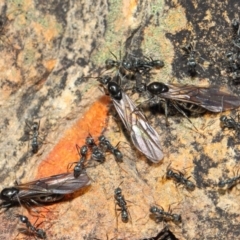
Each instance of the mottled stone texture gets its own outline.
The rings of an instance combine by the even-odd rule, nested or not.
[[[104,93],[95,78],[85,78],[91,76],[97,77],[104,72],[104,63],[107,58],[114,58],[111,52],[118,57],[138,57],[143,55],[164,60],[165,67],[159,70],[155,70],[150,81],[189,83],[196,85],[214,84],[225,88],[239,96],[239,87],[233,84],[226,71],[225,52],[231,50],[232,29],[231,21],[239,12],[239,3],[235,0],[223,1],[163,0],[145,1],[130,0],[118,1],[76,1],[72,0],[54,1],[12,1],[1,3],[3,23],[0,32],[0,49],[1,53],[0,66],[0,143],[1,171],[0,176],[2,188],[13,185],[15,180],[26,182],[37,178],[67,171],[67,164],[76,161],[78,157],[75,145],[82,145],[89,131],[96,139],[103,129],[106,135],[124,154],[123,163],[117,164],[111,155],[107,154],[105,163],[87,171],[92,180],[91,186],[71,196],[67,196],[63,202],[44,208],[35,208],[34,216],[37,210],[41,212],[39,222],[44,222],[38,227],[45,228],[49,239],[141,239],[153,237],[163,228],[163,224],[156,224],[149,216],[149,208],[153,205],[162,206],[167,212],[169,205],[173,213],[182,214],[182,224],[169,223],[169,228],[180,239],[237,239],[240,231],[239,218],[239,203],[240,197],[237,186],[224,194],[220,194],[216,185],[220,178],[233,177],[237,173],[239,157],[239,138],[231,131],[222,131],[219,124],[220,114],[207,113],[197,117],[191,117],[192,122],[198,131],[180,114],[169,116],[170,126],[166,127],[164,114],[145,111],[146,115],[161,137],[162,146],[165,156],[160,164],[150,164],[140,153],[135,150],[126,131],[111,106],[109,99],[103,97]],[[0,214],[0,239],[13,239],[18,235],[18,228],[24,227],[13,215],[18,213],[27,215],[33,223],[36,219],[22,207],[16,207]],[[196,184],[196,188],[192,193],[164,178],[169,163],[173,168],[181,171]],[[131,221],[123,223],[115,211],[114,191],[120,184],[131,215]],[[196,42],[197,75],[193,78],[188,75],[184,53],[181,48],[189,42]],[[25,119],[32,121],[40,121],[40,148],[37,154],[31,154],[31,136],[26,135]],[[132,98],[138,103],[147,100],[128,91]],[[225,114],[235,116],[237,111]],[[17,238],[22,239],[23,235],[19,234]]]

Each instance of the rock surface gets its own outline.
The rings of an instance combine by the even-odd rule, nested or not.
[[[149,207],[155,205],[161,206],[167,211],[170,205],[173,213],[179,213],[182,217],[182,224],[169,223],[169,228],[180,239],[238,239],[240,226],[238,185],[224,194],[220,194],[216,185],[220,178],[226,179],[238,174],[239,147],[237,135],[232,131],[222,131],[219,122],[220,114],[207,113],[190,119],[198,131],[182,115],[169,116],[170,126],[166,127],[164,114],[145,113],[160,136],[165,157],[160,164],[150,164],[131,144],[129,136],[112,108],[110,99],[104,95],[95,78],[86,78],[90,76],[96,77],[105,73],[104,63],[106,59],[113,58],[111,52],[117,56],[136,57],[143,55],[164,61],[165,67],[154,72],[151,81],[187,83],[196,85],[213,84],[224,87],[239,96],[239,87],[232,84],[225,70],[224,55],[230,48],[232,34],[231,21],[239,11],[238,1],[164,1],[96,1],[92,2],[63,0],[64,1],[25,1],[21,4],[17,1],[9,1],[8,5],[1,4],[3,24],[0,31],[1,37],[0,49],[2,57],[0,61],[0,109],[1,117],[0,130],[1,184],[2,188],[12,186],[16,179],[22,183],[67,171],[68,164],[77,160],[78,156],[75,145],[83,145],[88,132],[97,139],[103,130],[105,135],[115,145],[119,143],[119,148],[124,154],[124,161],[118,165],[110,154],[106,156],[106,162],[94,168],[88,168],[87,172],[92,180],[91,186],[71,196],[67,196],[64,201],[44,208],[35,208],[41,212],[38,223],[43,222],[39,227],[46,229],[48,239],[142,239],[156,236],[164,226],[156,223],[149,217]],[[27,215],[33,224],[37,220],[22,207],[17,207],[1,213],[0,239],[22,239],[24,234],[19,234],[17,229],[25,227],[13,216],[17,213]],[[183,172],[197,185],[193,193],[165,178],[168,165]],[[129,223],[123,223],[115,211],[114,191],[120,184],[132,218]],[[196,42],[197,59],[198,63],[196,76],[191,78],[188,74],[182,46],[194,41]],[[27,135],[26,121],[40,121],[39,135],[40,147],[37,154],[31,154],[31,136]],[[145,100],[134,94],[130,96],[138,103]],[[235,116],[237,111],[233,111],[230,115]]]

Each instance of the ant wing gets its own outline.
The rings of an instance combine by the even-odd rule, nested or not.
[[[72,173],[67,173],[56,175],[49,177],[49,180],[45,180],[46,185],[47,183],[47,188],[51,193],[58,194],[69,194],[74,192],[80,189],[85,186],[89,185],[90,184],[90,180],[86,173],[84,171],[79,177],[75,178],[73,173],[71,172]]]
[[[130,116],[131,112],[131,105],[132,103],[134,107],[135,106],[133,102],[129,103],[130,102],[126,101],[126,93],[125,95],[122,91],[122,99],[119,101],[112,98],[113,103],[117,112],[123,123],[125,127],[128,131],[131,131],[131,120]]]
[[[135,147],[141,152],[150,160],[155,163],[159,162],[163,158],[163,154],[160,146],[160,142],[158,134],[149,124],[143,113],[139,109],[138,111],[136,107],[132,100],[128,96],[127,94],[122,91],[122,99],[119,101],[112,99],[115,107],[123,123],[130,133],[132,141]]]
[[[90,184],[90,180],[86,173],[83,173],[77,178],[74,177],[73,173],[65,173],[61,174],[55,175],[48,177],[39,179],[35,181],[30,182],[16,186],[20,191],[19,192],[16,197],[20,199],[31,198],[42,196],[46,196],[54,194],[69,194],[80,189],[85,186],[89,185]]]
[[[194,104],[202,107],[212,112],[220,112],[225,111],[236,108],[240,106],[240,98],[229,93],[220,90],[216,87],[199,87],[192,85],[176,85],[170,84],[166,86],[170,87],[169,88],[169,91],[164,93],[160,93],[160,97],[177,101],[180,101]]]
[[[150,160],[155,163],[158,163],[163,157],[163,153],[161,149],[160,144],[159,137],[157,133],[145,120],[140,118],[139,120],[138,118],[136,124],[132,126],[131,137],[133,143],[136,148],[141,152]],[[136,114],[136,118],[137,116],[136,112],[132,114]]]

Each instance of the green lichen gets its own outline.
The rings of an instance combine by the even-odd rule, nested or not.
[[[105,60],[110,58],[114,58],[111,53],[112,51],[119,59],[119,53],[121,49],[121,45],[120,43],[123,38],[124,32],[125,29],[116,29],[117,22],[120,18],[120,16],[118,16],[122,14],[122,2],[120,1],[114,0],[110,0],[109,3],[109,12],[107,16],[107,27],[104,40],[105,40],[104,47],[97,52],[92,57],[93,62],[98,65],[104,65]]]

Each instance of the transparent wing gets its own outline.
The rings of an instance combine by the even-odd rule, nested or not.
[[[132,125],[131,138],[133,143],[136,148],[141,152],[150,160],[155,163],[157,163],[161,160],[163,159],[163,153],[161,149],[158,133],[146,122],[141,119],[137,119],[137,124]]]
[[[163,157],[163,155],[158,134],[149,124],[143,113],[139,109],[138,111],[136,107],[132,100],[128,97],[129,96],[122,91],[122,99],[119,101],[112,99],[115,107],[123,123],[130,133],[132,141],[135,147],[141,152],[150,160],[155,163],[159,162]]]
[[[210,111],[215,112],[220,112],[225,111],[236,108],[240,106],[240,97],[234,95],[220,90],[216,87],[198,87],[191,85],[178,85],[168,84],[169,90],[168,92],[160,94],[160,97],[173,100],[187,102],[200,106]]]

